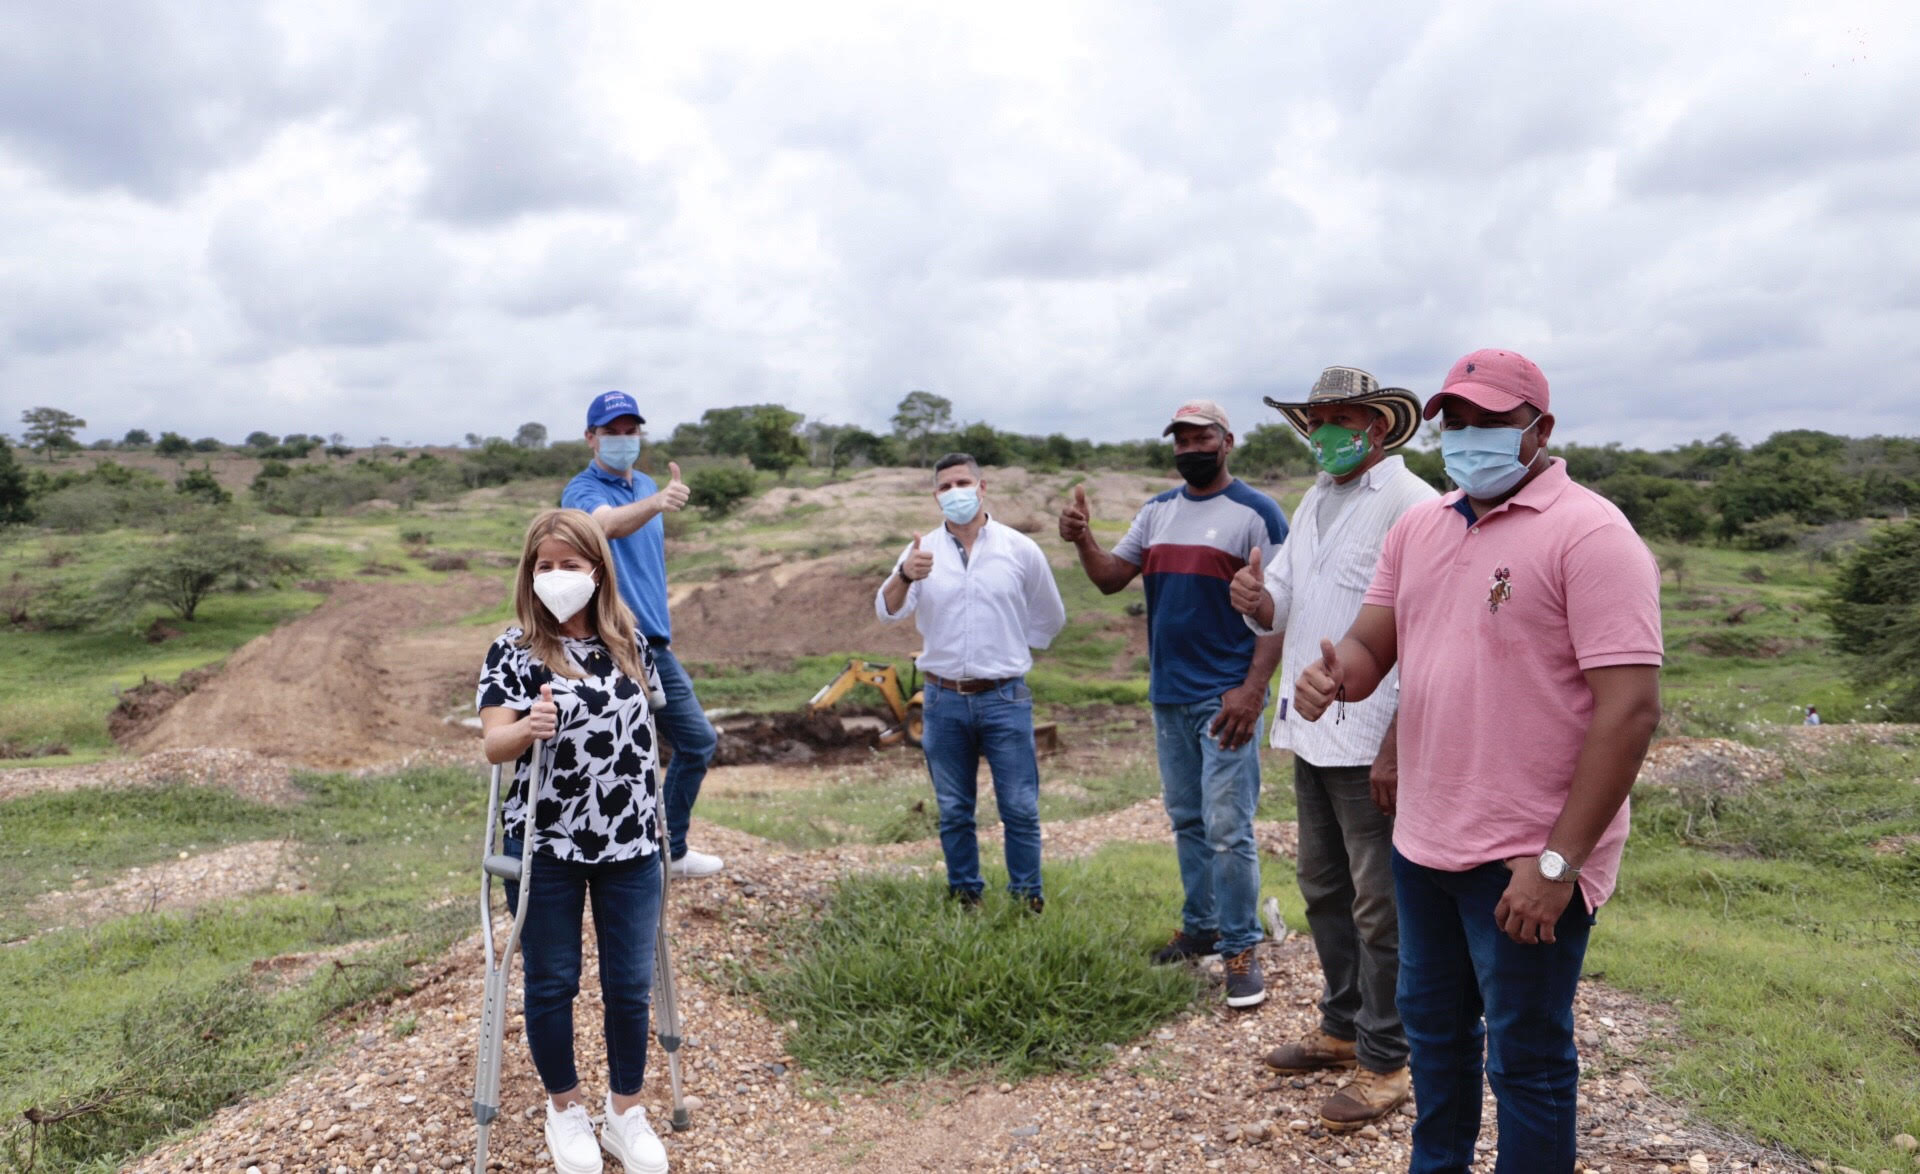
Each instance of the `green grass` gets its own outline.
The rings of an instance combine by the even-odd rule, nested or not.
[[[83,872],[96,889],[137,865],[230,843],[290,837],[308,882],[304,891],[227,898],[185,912],[121,917],[90,928],[52,929],[0,950],[0,983],[11,993],[0,1009],[0,1150],[18,1164],[28,1144],[37,1147],[39,1169],[106,1170],[172,1130],[194,1123],[240,1095],[259,1091],[321,1049],[326,1022],[368,999],[405,985],[409,960],[435,957],[472,926],[471,902],[455,899],[473,888],[472,852],[485,794],[475,773],[441,768],[359,780],[338,775],[304,778],[308,801],[293,809],[272,808],[203,788],[181,786],[144,791],[96,791],[23,797],[0,804],[0,902],[8,909],[7,937],[36,931],[24,903],[49,883],[63,888]],[[342,947],[352,952],[289,987],[252,965],[267,958]],[[30,1105],[51,1114],[80,1110],[55,1124],[30,1127],[21,1116]]]
[[[1911,747],[1860,748],[1838,756],[1817,777],[1796,776],[1737,797],[1680,796],[1650,789],[1636,794],[1635,822],[1617,895],[1604,909],[1589,952],[1589,974],[1673,1004],[1687,1043],[1672,1056],[1662,1086],[1720,1123],[1808,1155],[1865,1169],[1902,1168],[1911,1162],[1887,1141],[1920,1125],[1920,849],[1881,854],[1872,848],[1883,836],[1920,834],[1920,790],[1913,781],[1920,759]]]
[[[1188,1008],[1202,988],[1189,967],[1153,967],[1146,959],[1176,920],[1181,887],[1170,847],[1113,844],[1093,856],[1048,866],[1046,913],[1036,918],[1003,895],[1004,870],[989,869],[987,900],[975,914],[946,899],[943,881],[892,874],[856,876],[845,880],[789,965],[745,977],[775,1018],[799,1022],[786,1039],[795,1058],[828,1080],[880,1081],[942,1073],[999,1074],[1011,1079],[1053,1070],[1089,1070],[1106,1061],[1110,1046],[1131,1040]]]
[[[786,786],[703,792],[699,806],[701,817],[803,850],[845,843],[900,843],[937,836],[937,809],[919,751],[905,748],[888,752],[897,758],[897,768],[877,777],[864,774],[824,777],[809,787]],[[1099,774],[1054,775],[1041,760],[1040,812],[1043,821],[1074,819],[1113,810],[1160,794],[1157,770],[1150,762]],[[982,829],[999,823],[989,772],[982,767],[975,820]]]

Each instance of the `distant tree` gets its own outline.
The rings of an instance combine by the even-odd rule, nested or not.
[[[208,437],[203,437],[195,440],[192,445],[194,450],[201,453],[219,451],[224,447],[223,443],[216,438]]]
[[[259,430],[248,433],[243,443],[246,448],[261,449],[275,446],[279,441],[274,434]]]
[[[1910,521],[1881,528],[1848,561],[1822,602],[1835,632],[1835,649],[1851,658],[1855,678],[1866,685],[1892,685],[1897,689],[1890,716],[1903,721],[1920,720],[1920,523]]]
[[[464,435],[464,441],[467,447],[472,448],[480,448],[483,443],[483,439],[479,433],[469,432]]]
[[[889,463],[892,458],[891,440],[856,426],[844,426],[833,432],[827,444],[826,458],[831,474],[836,476],[842,468],[859,463],[876,464]]]
[[[126,600],[160,603],[185,621],[192,621],[202,601],[222,584],[290,572],[298,568],[298,559],[271,550],[263,539],[230,531],[204,530],[183,534],[138,558],[103,585],[106,593]]]
[[[547,441],[547,429],[545,425],[535,422],[527,422],[520,426],[513,439],[513,443],[518,447],[530,449],[543,448]]]
[[[740,502],[752,494],[755,486],[753,474],[748,470],[731,465],[718,465],[697,469],[689,479],[689,503],[704,510],[711,518],[724,517]]]
[[[748,419],[748,435],[745,454],[755,468],[771,471],[784,478],[787,469],[806,460],[806,445],[798,431],[803,419],[800,414],[778,405],[758,405],[753,408]]]
[[[110,438],[100,437],[90,443],[87,447],[94,451],[112,451],[115,447],[115,443]]]
[[[143,448],[153,445],[153,439],[149,432],[143,429],[135,428],[127,431],[120,443],[121,447],[128,449]]]
[[[189,454],[193,451],[193,444],[180,434],[170,431],[164,431],[155,445],[155,450],[158,455],[179,457]]]
[[[79,446],[74,434],[87,425],[84,419],[60,409],[49,407],[36,407],[22,412],[21,419],[27,426],[22,435],[25,442],[51,460],[55,452],[75,450]]]
[[[1231,460],[1233,471],[1245,475],[1275,475],[1310,471],[1315,467],[1313,458],[1307,446],[1291,426],[1279,423],[1263,423],[1238,438]]]
[[[1756,450],[1736,460],[1717,480],[1713,492],[1720,514],[1720,537],[1732,540],[1762,520],[1784,515],[1809,525],[1856,517],[1861,507],[1861,485],[1841,476],[1834,461],[1780,446],[1763,453]]]
[[[232,494],[219,483],[207,465],[186,472],[175,481],[175,489],[180,494],[197,498],[211,505],[222,505],[232,501]]]
[[[22,524],[32,520],[33,513],[29,499],[29,485],[26,473],[16,460],[13,448],[4,437],[0,437],[0,525]]]
[[[952,430],[952,405],[950,400],[923,390],[911,390],[899,403],[891,420],[894,433],[917,464],[929,464],[933,457],[932,450],[942,436]]]

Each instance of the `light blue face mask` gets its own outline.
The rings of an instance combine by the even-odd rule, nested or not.
[[[1485,501],[1500,497],[1525,477],[1532,462],[1521,463],[1518,456],[1524,435],[1538,423],[1538,418],[1524,428],[1500,427],[1466,427],[1441,431],[1441,444],[1445,470],[1448,477],[1472,498]]]
[[[964,525],[972,521],[978,513],[980,506],[980,490],[974,486],[954,487],[937,495],[937,500],[945,517],[955,525]]]
[[[641,438],[637,435],[621,435],[603,434],[598,439],[598,458],[601,463],[612,469],[623,472],[631,469],[637,461],[641,450]]]

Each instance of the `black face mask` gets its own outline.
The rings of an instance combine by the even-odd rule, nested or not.
[[[1213,483],[1220,473],[1222,462],[1220,453],[1216,451],[1191,451],[1176,455],[1175,461],[1178,472],[1189,485],[1195,488],[1203,488]]]

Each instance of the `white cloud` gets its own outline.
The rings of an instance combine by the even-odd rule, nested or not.
[[[1492,0],[1450,5],[1056,3],[626,6],[271,6],[227,12],[150,2],[72,11],[0,0],[11,34],[0,48],[0,363],[7,419],[39,402],[69,406],[110,436],[134,426],[237,438],[254,428],[445,440],[537,419],[570,436],[585,398],[610,385],[635,391],[658,433],[713,406],[764,399],[877,427],[909,387],[950,396],[960,416],[1027,431],[1118,437],[1152,434],[1177,399],[1208,393],[1250,425],[1267,417],[1258,395],[1302,388],[1328,362],[1358,363],[1425,394],[1461,351],[1507,344],[1538,358],[1558,391],[1563,437],[1653,444],[1795,426],[1914,433],[1920,365],[1920,48],[1900,3],[1583,5]]]

